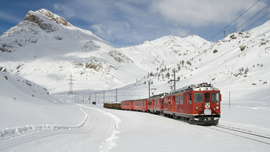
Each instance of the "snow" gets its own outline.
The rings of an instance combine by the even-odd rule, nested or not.
[[[82,122],[82,123],[76,126],[60,125],[42,124],[44,125],[33,125],[21,126],[12,128],[8,128],[1,131],[0,134],[2,139],[5,140],[12,138],[14,138],[21,135],[30,133],[34,132],[50,130],[67,130],[76,129],[82,127],[85,123],[85,122],[88,117],[87,113],[85,117],[85,118]],[[84,110],[83,113],[85,113]]]
[[[121,110],[105,109],[101,105],[79,104],[67,95],[60,96],[59,100],[55,97],[46,94],[36,95],[32,98],[32,93],[27,92],[35,85],[30,86],[20,82],[24,79],[5,73],[1,73],[1,85],[5,83],[5,89],[1,86],[1,90],[7,90],[5,94],[1,94],[1,112],[0,151],[121,151],[177,151],[181,150],[186,151],[215,151],[219,148],[219,151],[268,151],[269,145],[254,141],[215,130],[210,127],[191,125],[182,120],[167,118],[162,116],[141,112]],[[270,136],[270,123],[267,121],[270,109],[262,106],[254,107],[244,104],[237,104],[232,101],[230,109],[226,100],[222,102],[222,116],[219,124],[247,130],[264,135]],[[16,96],[17,100],[3,96],[9,92]],[[20,89],[14,90],[14,86]],[[8,80],[4,77],[8,76]],[[65,101],[67,103],[60,103]],[[20,79],[20,81],[15,80]]]
[[[270,137],[270,122],[268,117],[270,113],[269,57],[270,53],[269,21],[262,25],[249,31],[231,34],[214,44],[194,35],[184,38],[173,36],[166,36],[153,41],[146,41],[141,45],[122,48],[113,48],[104,41],[89,31],[84,30],[71,25],[65,26],[65,19],[46,10],[30,11],[28,15],[35,15],[42,20],[41,24],[50,25],[48,29],[41,29],[39,24],[26,20],[24,20],[1,36],[0,43],[0,151],[121,151],[240,151],[269,151],[269,144],[263,143],[220,131],[213,126],[204,126],[190,125],[185,120],[167,118],[162,116],[141,112],[106,109],[102,107],[102,101],[111,102],[148,97],[148,82],[151,82],[151,94],[157,94],[170,91],[173,84],[169,82],[173,77],[172,70],[176,68],[177,88],[198,83],[209,82],[221,90],[222,97],[220,125],[228,126],[233,128]],[[69,89],[68,80],[72,73],[74,95],[66,94]],[[93,101],[97,101],[97,105],[89,104]],[[265,142],[270,143],[267,138]]]
[[[86,104],[77,106],[88,115],[84,124],[79,127],[75,128],[46,129],[45,127],[29,134],[22,131],[22,135],[8,140],[1,140],[0,145],[1,151],[121,151],[177,151],[181,150],[186,151],[217,151],[215,150],[224,151],[269,151],[269,145],[247,139],[215,130],[210,127],[191,125],[182,120],[178,120],[148,113],[132,111],[105,109],[100,105],[95,106]],[[234,107],[223,107],[222,112],[222,118],[219,125],[224,125],[242,128],[264,135],[269,135],[270,131],[269,127],[270,123],[265,123],[264,118],[268,118],[266,114],[269,110],[249,109]],[[251,119],[257,115],[252,114],[256,113],[263,119]],[[247,117],[243,117],[242,112],[246,114],[251,113]]]

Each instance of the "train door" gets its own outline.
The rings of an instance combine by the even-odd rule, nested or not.
[[[174,108],[173,103],[173,98],[171,97],[169,97],[169,103],[170,101],[169,110],[171,112],[173,112],[173,106]]]
[[[175,112],[176,110],[176,105],[175,96],[173,96],[172,99],[172,111]]]
[[[163,106],[164,98],[161,98],[160,101],[160,109],[163,110]]]
[[[179,103],[180,99],[179,101],[180,97],[181,96],[177,95],[175,97],[176,111],[177,112],[179,112]]]
[[[190,91],[184,94],[185,96],[184,95],[184,100],[183,113],[191,114],[193,111],[192,112],[193,108],[194,96],[192,92],[193,91]]]
[[[172,106],[171,97],[166,98],[168,99],[168,111],[172,111]]]
[[[207,109],[211,108],[210,101],[210,94],[211,93],[207,92],[204,94],[205,108]]]
[[[183,113],[183,109],[184,99],[184,94],[181,94],[179,97],[179,104],[180,104],[179,108],[179,112],[182,113]]]
[[[164,111],[168,111],[168,105],[167,107],[168,99],[169,98],[165,97],[163,99],[163,109]]]
[[[204,97],[205,106],[204,104],[205,111],[204,109],[204,114],[211,115],[211,102],[210,93],[209,92],[205,92]]]

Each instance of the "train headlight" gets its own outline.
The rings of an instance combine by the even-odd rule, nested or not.
[[[194,108],[197,110],[198,110],[198,107]]]
[[[219,109],[218,105],[217,107],[216,105],[216,109]]]

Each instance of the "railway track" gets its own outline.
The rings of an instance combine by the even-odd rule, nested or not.
[[[241,129],[236,127],[232,127],[223,125],[219,125],[215,126],[211,126],[210,128],[217,131],[229,134],[240,137],[244,138],[258,142],[263,143],[269,145],[270,145],[270,137],[269,135],[265,135],[250,131],[251,130]]]

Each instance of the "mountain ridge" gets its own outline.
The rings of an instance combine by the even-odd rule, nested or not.
[[[111,89],[130,84],[144,83],[151,73],[160,77],[170,74],[172,69],[177,69],[177,76],[182,78],[177,82],[182,84],[182,79],[186,80],[190,78],[191,72],[201,67],[208,71],[212,67],[202,66],[211,61],[218,67],[220,64],[215,61],[216,56],[227,50],[238,49],[244,51],[251,48],[252,44],[259,43],[259,39],[254,42],[250,39],[262,33],[262,29],[267,30],[268,22],[252,31],[242,32],[243,37],[236,33],[232,33],[222,40],[213,43],[205,40],[199,36],[193,35],[183,38],[175,36],[165,36],[152,41],[146,41],[140,45],[122,48],[115,48],[109,45],[90,31],[85,30],[75,27],[63,18],[44,9],[33,12],[31,10],[23,21],[3,34],[0,38],[1,59],[0,68],[12,74],[19,75],[45,87],[54,92],[59,92],[68,91],[68,81],[70,73],[76,81],[74,84],[74,90],[98,90]],[[246,43],[250,40],[251,44],[246,46],[246,48],[240,48],[239,40]],[[261,36],[266,38],[260,43],[265,43],[266,49],[269,45],[267,35]],[[217,73],[211,73],[204,78],[208,81],[214,79],[212,75]],[[260,64],[268,65],[267,60]],[[215,77],[215,83],[220,83]],[[230,60],[230,56],[226,59],[221,60]],[[162,77],[162,81],[170,81],[163,79]],[[180,69],[183,70],[180,75]],[[235,74],[236,71],[230,71]],[[30,17],[34,15],[38,17]]]

